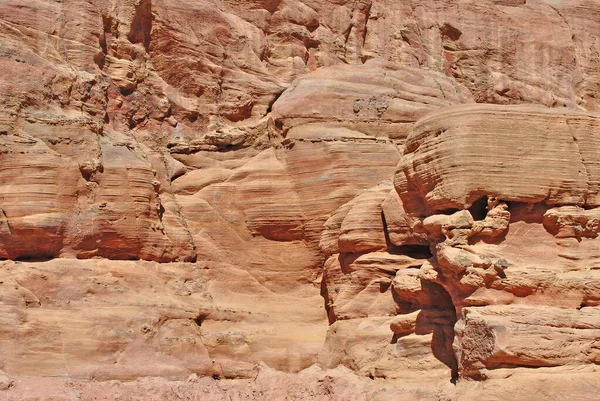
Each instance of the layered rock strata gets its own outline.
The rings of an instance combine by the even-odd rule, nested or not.
[[[263,397],[309,399],[550,399],[556,395],[593,400],[598,392],[599,339],[600,125],[600,16],[597,0],[553,1],[228,0],[185,1],[155,0],[30,2],[3,1],[0,11],[0,399],[180,398],[243,399]]]

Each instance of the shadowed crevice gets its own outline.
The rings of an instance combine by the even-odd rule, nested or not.
[[[137,8],[132,22],[130,31],[127,36],[128,40],[132,43],[142,43],[147,51],[151,40],[152,18],[152,7],[151,0],[141,0]]]

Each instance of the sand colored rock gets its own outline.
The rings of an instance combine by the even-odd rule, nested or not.
[[[323,68],[297,79],[278,99],[273,106],[273,117],[285,128],[290,128],[300,124],[317,123],[332,125],[331,120],[335,121],[337,126],[345,126],[375,137],[388,137],[394,139],[404,139],[409,128],[415,121],[432,111],[452,104],[472,102],[471,94],[465,88],[442,74],[427,72],[373,60],[359,66],[343,65]]]
[[[383,252],[374,252],[363,255],[353,254],[332,255],[325,263],[323,281],[324,295],[328,309],[330,322],[342,319],[351,319],[370,316],[388,316],[395,315],[397,307],[390,293],[391,278],[400,270],[418,267],[422,264],[424,260],[401,255],[394,255]]]
[[[394,245],[398,246],[407,245],[423,245],[428,244],[427,237],[427,233],[423,226],[423,222],[421,216],[409,216],[404,209],[403,203],[395,189],[392,189],[381,205],[385,226],[386,232],[390,242]]]
[[[255,279],[233,266],[222,264],[198,266],[191,264],[159,265],[153,262],[100,261],[92,268],[87,261],[56,260],[28,265],[4,261],[1,279],[2,297],[3,341],[1,350],[3,370],[15,375],[49,376],[57,373],[72,377],[87,377],[99,380],[129,380],[144,376],[155,376],[183,380],[194,372],[200,376],[216,376],[225,378],[252,377],[254,365],[261,360],[279,370],[296,372],[314,364],[327,328],[322,301],[318,287],[292,296],[272,294]],[[237,304],[231,302],[234,292],[238,300]]]
[[[341,206],[324,224],[325,230],[322,235],[320,246],[326,253],[352,253],[376,251],[387,248],[381,209],[381,203],[392,187],[391,182],[387,181],[380,184],[363,192],[346,204]]]
[[[590,149],[597,149],[599,119],[594,115],[551,110],[533,107],[513,106],[478,105],[468,107],[452,108],[425,118],[418,123],[407,141],[403,160],[400,165],[395,184],[406,210],[412,211],[427,207],[437,210],[468,208],[485,194],[503,200],[534,203],[543,201],[551,205],[576,205],[596,207],[598,202],[598,165],[597,154]],[[432,158],[441,164],[432,166],[428,162]],[[482,173],[489,173],[484,180],[480,179]]]
[[[596,238],[600,230],[600,209],[597,208],[586,210],[573,206],[565,206],[563,207],[550,209],[545,213],[543,222],[545,227],[558,238],[575,238],[579,239],[582,237]]]
[[[583,308],[578,311],[566,310],[561,308],[516,306],[489,306],[484,308],[465,308],[465,320],[457,326],[457,340],[461,345],[458,356],[463,372],[468,373],[470,369],[492,368],[512,366],[554,366],[565,365],[567,360],[573,363],[597,363],[599,352],[596,339],[598,335],[598,313],[594,307]]]
[[[32,136],[23,131],[18,135],[5,137],[3,158],[6,162],[2,188],[3,197],[2,210],[2,250],[0,254],[6,258],[35,257],[55,257],[68,254],[83,257],[101,256],[122,259],[136,258],[161,261],[174,260],[192,260],[195,256],[192,247],[180,222],[174,221],[172,228],[165,228],[162,218],[169,215],[160,200],[160,185],[157,175],[141,150],[130,143],[118,143],[105,132],[101,135],[84,126],[67,127],[70,136],[54,138],[50,135],[59,131],[56,127],[37,124],[26,125],[35,134],[42,132],[42,138]],[[31,164],[32,155],[39,155],[40,164]],[[39,248],[29,246],[31,242],[41,244]],[[22,206],[27,198],[29,207]]]
[[[13,380],[9,377],[2,371],[0,371],[0,391],[10,389],[14,384]]]
[[[262,399],[345,400],[596,399],[598,393],[600,277],[599,216],[600,13],[597,0],[392,1],[388,0],[236,0],[10,1],[0,3],[0,400],[174,399]]]
[[[456,311],[458,320],[454,328],[453,350],[457,354],[458,374],[480,379],[488,377],[488,370],[514,366],[559,366],[568,360],[574,363],[596,363],[594,320],[597,316],[594,308],[597,303],[589,291],[594,291],[597,279],[595,270],[589,271],[582,260],[593,260],[597,253],[595,236],[582,237],[582,223],[593,217],[593,209],[589,212],[574,206],[551,208],[545,205],[505,204],[491,197],[484,211],[488,214],[476,220],[467,209],[448,215],[433,215],[424,219],[423,224],[429,233],[434,257],[423,264],[418,272],[398,272],[393,282],[394,292],[413,310],[432,300],[435,308],[439,308],[440,297],[426,287],[424,283],[435,283],[443,288]],[[400,333],[413,328],[406,320],[410,315],[401,314],[391,328]]]

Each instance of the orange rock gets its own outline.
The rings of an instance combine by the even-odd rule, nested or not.
[[[600,163],[599,159],[600,17],[596,0],[553,1],[495,0],[478,1],[312,0],[165,0],[81,1],[6,0],[0,3],[0,380],[2,400],[94,398],[313,399],[518,399],[545,398],[594,399],[598,393],[600,277],[599,252]]]

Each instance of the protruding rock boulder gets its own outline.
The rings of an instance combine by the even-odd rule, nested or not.
[[[8,390],[10,388],[14,385],[14,381],[4,372],[0,369],[0,391],[4,390]]]
[[[405,210],[411,213],[427,210],[439,211],[468,208],[485,194],[500,200],[535,203],[544,202],[549,205],[574,205],[593,207],[600,206],[600,159],[596,150],[600,145],[600,120],[596,115],[567,111],[562,111],[530,106],[473,105],[449,108],[420,120],[407,139],[403,157],[395,177],[395,186],[402,199]]]

